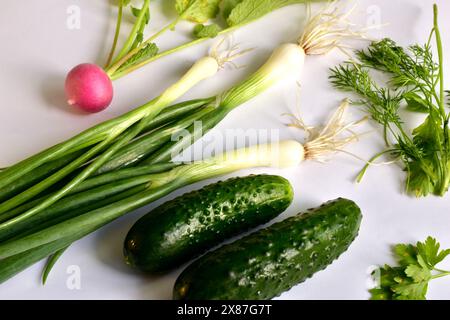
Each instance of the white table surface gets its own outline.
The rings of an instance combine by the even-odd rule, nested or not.
[[[69,109],[64,103],[63,84],[65,75],[70,68],[81,62],[103,63],[113,35],[115,12],[109,1],[68,0],[7,1],[0,11],[0,86],[2,101],[0,109],[0,167],[9,165],[71,136],[99,122],[123,113],[153,98],[174,81],[197,59],[206,53],[212,41],[158,61],[115,83],[115,101],[106,112],[88,116]],[[282,295],[281,299],[366,299],[370,266],[393,262],[389,247],[396,243],[421,241],[429,235],[437,237],[444,247],[450,247],[450,197],[417,199],[406,196],[403,191],[405,176],[397,165],[388,165],[371,168],[362,184],[355,184],[355,176],[364,163],[345,155],[339,155],[327,164],[310,162],[291,170],[259,169],[233,174],[265,173],[280,174],[290,179],[296,191],[294,203],[283,216],[288,216],[338,197],[354,199],[362,209],[364,216],[359,236],[346,253],[324,271]],[[162,277],[145,277],[124,265],[122,255],[123,239],[131,226],[144,212],[168,199],[211,182],[207,181],[185,188],[137,212],[132,213],[73,245],[57,264],[45,288],[40,284],[39,277],[43,263],[39,263],[0,286],[0,299],[170,299],[174,282],[181,269]],[[345,96],[331,87],[327,79],[328,69],[346,58],[337,51],[323,57],[308,58],[301,76],[301,99],[297,100],[298,88],[295,82],[284,83],[272,89],[234,111],[219,125],[218,130],[244,128],[279,129],[282,138],[302,137],[297,132],[285,128],[286,118],[280,114],[296,111],[299,102],[305,119],[312,124],[323,122]],[[185,99],[204,97],[224,90],[255,70],[280,43],[292,41],[299,35],[305,15],[304,7],[296,5],[278,11],[234,33],[234,40],[244,47],[256,47],[255,51],[240,60],[247,67],[237,70],[225,70],[212,79],[200,84],[186,95]],[[353,19],[360,24],[385,23],[390,25],[370,31],[373,37],[391,37],[403,45],[425,42],[432,26],[432,0],[364,0],[359,2]],[[360,130],[372,132],[347,149],[366,160],[384,147],[376,125],[368,124]],[[152,22],[147,32],[155,31],[175,15],[168,3],[173,1],[156,1],[152,5]],[[447,62],[450,55],[450,2],[438,0]],[[186,40],[191,26],[182,22],[175,33],[168,34],[159,40],[161,47],[166,48]],[[450,278],[431,282],[428,299],[450,299]],[[67,10],[73,4],[81,9],[81,27],[78,31],[66,28]],[[81,272],[81,290],[70,290],[66,284],[71,266],[78,266]],[[445,70],[450,81],[450,62]],[[450,267],[449,260],[441,268]]]

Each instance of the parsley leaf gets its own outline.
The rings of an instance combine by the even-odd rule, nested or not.
[[[371,293],[371,300],[393,300],[395,293],[390,289],[398,283],[395,279],[399,279],[404,276],[403,269],[399,267],[392,268],[388,265],[384,266],[373,272],[372,276],[378,275],[379,286],[368,291]]]
[[[431,273],[429,269],[425,268],[415,265],[409,265],[405,270],[405,274],[416,282],[429,281],[431,278]]]
[[[418,242],[415,246],[411,244],[399,244],[395,246],[393,250],[399,264],[396,268],[386,265],[373,272],[373,276],[378,275],[379,279],[378,287],[369,290],[372,300],[425,300],[429,282],[433,279],[444,276],[450,275],[450,272],[436,269],[436,265],[445,259],[450,253],[450,249],[440,250],[440,245],[433,237],[428,237],[425,242]]]
[[[415,282],[409,278],[398,278],[397,281],[400,282],[391,289],[395,292],[393,296],[394,300],[426,300],[426,293],[428,289],[428,282],[425,281]]]
[[[407,167],[407,186],[406,186],[408,193],[412,193],[417,197],[421,197],[426,196],[434,192],[434,184],[432,179],[430,175],[431,173],[435,176],[434,172],[430,170],[424,170],[422,164],[426,167],[430,167],[429,161],[423,159],[420,161],[410,161]]]
[[[214,38],[220,33],[221,29],[221,28],[216,24],[207,25],[199,24],[194,27],[193,33],[196,38]]]
[[[443,261],[450,253],[450,249],[440,250],[440,245],[433,237],[428,237],[424,243],[418,242],[417,245],[418,254],[423,260],[429,268],[433,268],[439,263]]]
[[[417,248],[414,246],[410,244],[397,244],[394,248],[394,252],[396,256],[398,263],[402,266],[406,266],[414,264],[418,263],[417,262],[416,258],[417,254]]]
[[[218,13],[221,0],[176,0],[175,7],[179,15],[182,19],[191,21],[199,23],[203,23],[211,19],[216,17]]]

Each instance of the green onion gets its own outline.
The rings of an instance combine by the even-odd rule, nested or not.
[[[73,194],[66,197],[46,209],[27,219],[21,220],[0,233],[0,241],[5,241],[13,236],[17,237],[21,232],[40,229],[47,225],[51,225],[56,221],[62,221],[70,217],[73,217],[106,204],[112,203],[119,198],[124,198],[123,194],[129,196],[129,190],[140,191],[146,187],[153,174],[164,171],[176,165],[172,164],[163,164],[161,165],[147,166],[134,169],[125,169],[121,171],[106,174],[87,180],[80,184]],[[10,211],[9,214],[13,217],[26,211],[27,207],[23,209],[19,206],[16,210]],[[39,202],[43,199],[37,199],[31,203]]]
[[[80,183],[98,170],[119,150],[145,129],[150,121],[154,118],[171,103],[182,95],[198,82],[215,74],[219,69],[220,62],[211,57],[205,57],[196,62],[192,68],[176,83],[164,91],[162,95],[146,104],[122,116],[94,127],[61,144],[55,146],[39,154],[10,167],[1,174],[0,181],[0,188],[6,187],[32,170],[44,164],[81,149],[80,145],[87,147],[95,141],[91,148],[59,170],[30,188],[0,204],[0,219],[11,210],[31,199],[66,177],[92,158],[96,157],[68,183],[59,190],[34,207],[23,213],[19,216],[0,224],[0,232],[17,223],[34,215],[48,207],[66,195]]]
[[[163,144],[170,141],[172,136],[176,135],[179,132],[187,128],[197,121],[201,121],[203,116],[210,113],[216,109],[212,106],[209,105],[174,123],[170,123],[149,134],[141,136],[117,152],[110,160],[97,170],[97,173],[103,173],[115,170],[120,168],[132,166],[151,154]]]
[[[58,241],[48,245],[42,246],[26,252],[11,257],[6,259],[0,260],[0,284],[4,282],[32,265],[37,262],[59,250],[64,248],[71,244],[71,239],[66,239],[62,241]]]
[[[46,282],[50,272],[59,258],[61,257],[68,248],[68,245],[67,247],[60,249],[50,256],[45,267],[43,271],[42,279],[42,283],[45,285]]]

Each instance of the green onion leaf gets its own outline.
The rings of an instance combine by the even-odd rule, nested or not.
[[[56,252],[50,256],[44,268],[42,276],[42,282],[45,286],[48,276],[53,268],[55,264],[63,254],[68,248],[69,247],[66,247]]]

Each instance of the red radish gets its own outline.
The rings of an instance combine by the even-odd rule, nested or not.
[[[77,106],[86,112],[95,113],[103,110],[110,105],[113,97],[113,86],[110,78],[102,68],[94,64],[84,63],[73,68],[68,74],[65,83],[65,89],[69,105],[73,105]]]

